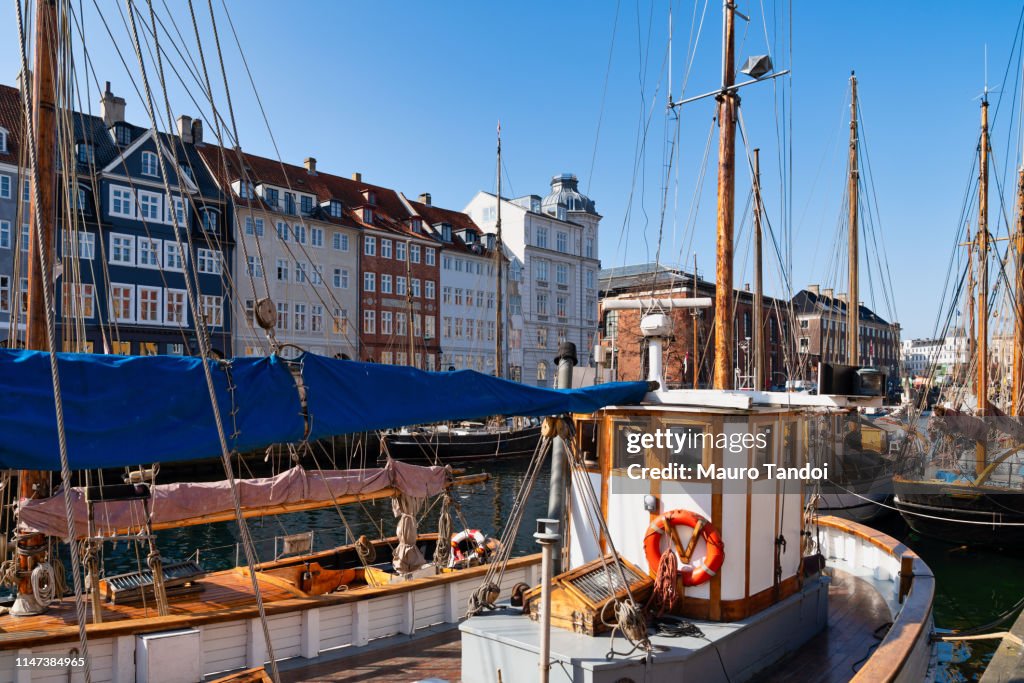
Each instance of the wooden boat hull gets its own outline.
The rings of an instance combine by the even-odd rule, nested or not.
[[[919,534],[956,544],[980,545],[1002,547],[1024,547],[1024,491],[1012,491],[991,487],[976,488],[935,480],[915,480],[898,477],[894,479],[895,504],[910,527]]]
[[[484,431],[467,433],[429,431],[387,434],[383,437],[389,454],[395,459],[405,461],[417,461],[466,462],[525,456],[533,453],[540,438],[540,425],[518,430],[508,430],[489,432]]]

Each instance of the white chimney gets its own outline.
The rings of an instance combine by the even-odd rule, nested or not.
[[[317,161],[314,157],[307,157],[304,161],[304,165],[307,171],[311,175],[316,175],[317,173],[316,165]]]
[[[192,118],[186,115],[182,115],[177,118],[177,129],[179,137],[182,143],[191,144],[193,141],[193,137]]]
[[[820,286],[817,284],[812,284],[807,286],[807,290],[811,293],[817,296],[820,295]]]

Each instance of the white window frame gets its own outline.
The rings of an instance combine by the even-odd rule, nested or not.
[[[152,269],[162,269],[163,247],[163,241],[143,236],[138,236],[135,241],[135,252],[136,264],[139,268]],[[142,245],[147,242],[152,248],[150,252],[155,262],[149,263],[144,263],[142,257]]]
[[[135,322],[136,305],[135,286],[131,284],[113,282],[109,285],[108,308],[108,319],[113,321],[122,322]],[[129,312],[128,317],[123,317],[119,314],[123,311],[119,301],[115,307],[114,293],[116,289],[129,292],[128,303],[128,308]]]
[[[111,185],[110,189],[109,204],[108,211],[109,215],[134,219],[136,217],[135,210],[136,199],[134,194],[130,188],[115,185]],[[119,203],[120,205],[120,210],[116,210]]]
[[[135,236],[122,233],[113,233],[109,233],[110,239],[110,252],[108,257],[109,263],[114,265],[131,266],[135,266]],[[115,259],[115,255],[117,251],[115,244],[115,240],[121,240],[126,246],[120,248],[129,250],[129,257],[126,259]]]
[[[164,240],[163,245],[163,252],[161,265],[162,269],[168,271],[183,272],[187,254],[183,254],[178,244],[175,240]]]
[[[136,198],[137,216],[139,220],[149,222],[166,222],[166,218],[163,212],[163,196],[159,193],[142,190],[138,190]],[[156,215],[149,216],[145,215],[143,209],[144,204],[148,207],[152,207]]]
[[[163,317],[165,325],[187,327],[189,317],[187,295],[186,289],[166,288],[164,294],[164,308]],[[180,298],[182,314],[182,321],[172,319],[168,314],[168,307],[172,299],[172,295],[174,299]]]
[[[154,286],[138,285],[136,289],[135,298],[135,320],[138,324],[159,325],[163,324],[164,311],[163,288]],[[156,293],[156,302],[155,319],[144,320],[142,313],[143,308],[142,295],[144,291],[148,293]]]
[[[159,160],[156,154],[150,151],[143,151],[140,156],[140,160],[141,174],[150,177],[159,177]]]

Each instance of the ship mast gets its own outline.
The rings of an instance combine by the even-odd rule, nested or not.
[[[56,0],[36,0],[35,51],[32,79],[32,113],[36,139],[29,142],[36,147],[36,173],[32,176],[34,202],[30,202],[29,222],[27,319],[26,324],[26,348],[50,352],[47,335],[44,287],[52,287],[52,280],[43,273],[41,267],[43,256],[53,253],[53,222],[55,215],[55,191],[56,115],[54,77],[56,38],[58,32]],[[40,613],[45,609],[34,599],[30,575],[32,568],[45,560],[45,537],[41,534],[32,534],[20,540],[17,561],[19,575],[17,588],[18,598],[12,610],[13,615],[27,615]],[[46,472],[23,470],[19,472],[19,499],[47,497],[49,479]],[[29,87],[28,74],[23,74],[22,87]],[[45,254],[39,253],[40,237]]]
[[[974,357],[975,345],[975,309],[974,304],[975,286],[973,262],[974,256],[974,244],[971,234],[969,221],[966,228],[967,266],[967,295],[966,299],[968,320],[966,329],[964,330],[966,341],[966,352],[964,368],[964,377],[960,378],[966,382],[970,358]],[[977,394],[976,377],[972,377],[970,380],[973,391]]]
[[[1024,166],[1018,171],[1017,222],[1014,240],[1015,266],[1014,334],[1012,376],[1012,415],[1017,416],[1024,414]]]
[[[989,138],[988,123],[988,105],[987,97],[982,100],[981,111],[981,127],[978,230],[977,234],[979,267],[978,272],[977,325],[977,381],[976,394],[979,418],[988,415],[988,345],[987,341],[988,313],[988,165]],[[976,472],[980,474],[985,466],[987,451],[987,444],[984,438],[976,441]]]
[[[496,335],[495,358],[495,376],[501,379],[504,375],[503,336],[504,308],[503,297],[503,249],[501,211],[501,183],[502,177],[501,154],[501,130],[499,121],[497,129],[497,187],[496,210],[496,231],[495,250],[496,272]]]
[[[859,314],[859,286],[858,199],[859,183],[858,152],[857,89],[857,79],[852,71],[850,78],[851,92],[851,116],[850,125],[848,197],[849,209],[848,234],[848,268],[847,327],[847,364],[854,366],[860,365]]]
[[[716,98],[718,102],[718,122],[720,131],[717,203],[717,241],[715,311],[715,349],[713,385],[715,389],[731,389],[733,385],[733,239],[734,217],[735,151],[735,129],[739,98],[733,87],[735,83],[735,5],[729,0],[723,0],[723,44],[722,89]]]
[[[763,303],[762,244],[762,226],[761,222],[762,208],[759,161],[759,148],[754,148],[753,153],[754,215],[754,290],[752,319],[753,323],[754,383],[755,392],[765,390],[764,371],[764,363],[765,355],[763,321],[762,317]]]

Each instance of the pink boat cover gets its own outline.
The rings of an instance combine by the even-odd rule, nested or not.
[[[331,501],[343,496],[375,493],[390,486],[409,496],[425,497],[441,493],[448,479],[448,469],[438,466],[425,467],[391,460],[382,468],[313,471],[295,467],[272,477],[235,480],[243,511],[281,505]],[[234,510],[229,482],[225,482],[157,484],[151,487],[150,522],[156,524],[176,523]],[[62,538],[68,537],[63,492],[48,498],[22,501],[18,515],[24,529]],[[146,512],[142,501],[94,502],[94,534],[111,535],[117,530],[141,528]],[[75,487],[71,492],[76,535],[80,538],[88,535],[88,512],[83,488]]]

